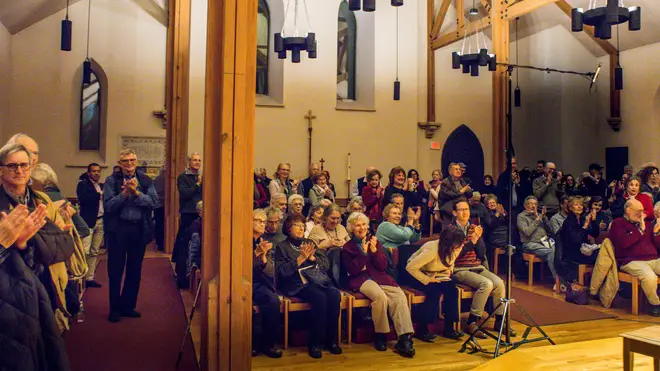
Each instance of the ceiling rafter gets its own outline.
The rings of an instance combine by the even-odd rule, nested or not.
[[[432,49],[436,50],[460,40],[464,37],[465,32],[468,25],[464,25],[454,31],[449,32],[437,38],[432,41]],[[491,25],[491,16],[482,17],[479,21],[471,22],[474,23],[481,21],[481,24],[483,24],[483,29],[488,29]],[[469,29],[468,36],[472,35],[477,31],[476,27]],[[479,27],[478,30],[482,30]]]
[[[443,0],[440,8],[433,22],[432,30],[430,35],[431,39],[437,38],[441,27],[444,22],[444,20],[448,11],[451,0]]]
[[[508,20],[512,20],[516,18],[529,13],[541,7],[551,4],[555,3],[559,0],[526,0],[513,4],[509,4],[501,13],[502,19]]]

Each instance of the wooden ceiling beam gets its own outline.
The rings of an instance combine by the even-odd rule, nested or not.
[[[440,8],[432,23],[432,28],[430,34],[431,40],[437,38],[441,27],[444,22],[444,20],[448,11],[451,0],[443,0]],[[433,9],[428,9],[431,11]],[[430,13],[433,14],[435,13]]]
[[[461,27],[454,31],[449,32],[437,38],[432,41],[432,49],[436,50],[460,40],[464,37],[466,26]],[[487,17],[480,18],[484,29],[491,27],[491,17],[487,15]],[[473,29],[471,28],[468,35],[469,36],[476,32],[476,28]]]
[[[559,0],[525,0],[508,6],[500,12],[502,19],[507,20],[512,20],[516,18],[529,13],[541,7],[551,4],[555,3]]]
[[[461,29],[464,25],[464,15],[465,9],[464,4],[464,0],[456,0],[455,7],[456,5],[457,23],[457,27]]]
[[[490,13],[491,7],[491,0],[480,0],[480,1],[482,5],[486,10],[486,11]]]

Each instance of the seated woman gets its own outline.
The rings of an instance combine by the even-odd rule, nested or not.
[[[267,219],[265,211],[261,209],[255,209],[253,215],[253,304],[259,307],[261,318],[260,323],[253,322],[252,335],[252,356],[256,356],[260,352],[271,358],[278,358],[282,357],[282,352],[275,347],[275,337],[278,332],[279,326],[280,301],[274,287],[274,263],[272,249],[272,243],[262,239]]]
[[[304,219],[300,216],[288,216],[284,223],[283,232],[288,238],[277,245],[275,253],[275,261],[277,276],[277,289],[285,295],[299,298],[307,302],[311,305],[309,320],[308,353],[313,358],[322,358],[322,345],[332,354],[342,354],[342,349],[338,343],[338,322],[340,311],[341,292],[333,286],[327,272],[329,268],[329,262],[324,252],[316,247],[313,241],[304,238]]]
[[[288,203],[288,211],[290,215],[303,215],[303,210],[305,206],[304,199],[301,195],[296,194],[289,196]]]
[[[405,226],[400,225],[402,214],[402,209],[398,206],[394,204],[388,204],[383,211],[384,222],[379,225],[376,233],[378,241],[387,249],[395,249],[402,245],[407,245],[418,241],[421,237],[421,227],[419,221],[420,215],[420,211],[415,212],[410,208],[408,209],[407,220]]]
[[[309,192],[309,196],[308,197],[312,206],[319,204],[322,200],[326,199],[334,203],[335,195],[334,191],[330,188],[327,182],[328,178],[326,174],[322,172],[320,172],[313,177],[314,186],[312,188]]]
[[[363,213],[366,211],[366,207],[361,196],[356,196],[351,198],[346,208],[346,211],[342,215],[342,220],[341,224],[345,227],[347,226],[347,222],[348,218],[352,213],[356,212]]]
[[[392,277],[386,272],[387,260],[383,247],[374,236],[369,233],[369,220],[363,213],[352,213],[348,220],[348,229],[352,236],[351,240],[345,244],[341,252],[341,260],[348,274],[348,288],[352,291],[364,293],[371,301],[372,315],[376,334],[374,347],[381,352],[387,350],[387,341],[386,336],[390,331],[388,312],[393,321],[398,340],[394,350],[406,357],[412,357],[416,354],[413,347],[412,336],[414,331],[406,296]]]
[[[563,260],[579,264],[594,264],[597,258],[597,254],[586,255],[581,252],[582,244],[594,244],[588,239],[589,235],[595,239],[600,233],[600,228],[591,222],[597,218],[597,213],[594,209],[585,217],[583,216],[584,208],[584,199],[580,196],[574,196],[569,199],[569,212],[559,232],[562,244],[562,250]]]
[[[508,243],[508,216],[506,213],[502,204],[498,203],[498,198],[493,194],[488,194],[485,199],[485,204],[490,214],[490,223],[486,225],[486,244],[488,256],[492,256],[493,250],[498,247],[505,247]]]
[[[660,191],[660,180],[659,171],[657,167],[651,165],[642,169],[639,174],[642,184],[640,192],[649,194],[655,204],[659,199]]]
[[[337,247],[342,247],[350,238],[346,229],[340,224],[341,218],[341,209],[335,204],[333,204],[326,208],[322,216],[322,223],[313,227],[308,237],[308,238],[314,242],[320,250],[328,250]]]
[[[311,207],[309,213],[306,224],[305,233],[305,238],[308,238],[313,228],[318,225],[322,225],[322,218],[324,211],[324,207],[319,204]]]
[[[603,198],[600,196],[593,196],[589,201],[588,205],[588,209],[595,213],[596,217],[591,221],[592,225],[591,229],[592,228],[597,228],[599,231],[599,238],[596,238],[596,242],[599,243],[606,237],[612,218],[611,212],[608,209],[607,211],[603,210]]]
[[[419,326],[415,336],[424,342],[433,342],[436,337],[431,331],[430,327],[438,318],[440,302],[440,296],[444,297],[442,307],[444,318],[444,328],[441,336],[457,340],[461,338],[462,334],[453,328],[459,320],[458,305],[458,291],[450,277],[452,273],[455,260],[462,250],[466,237],[463,231],[454,225],[449,225],[441,231],[439,239],[430,241],[424,244],[408,261],[406,269],[413,279],[406,283],[412,287],[423,292],[426,298],[423,304],[419,305],[420,319]]]
[[[365,213],[370,220],[371,228],[376,228],[382,219],[382,212],[383,200],[385,193],[385,189],[379,185],[382,176],[379,170],[375,169],[369,172],[366,177],[367,185],[362,190],[362,198],[365,204],[366,209]]]
[[[650,196],[644,193],[640,193],[641,180],[638,176],[633,176],[628,181],[625,187],[626,191],[623,195],[616,195],[613,203],[611,206],[612,217],[615,219],[624,216],[624,206],[626,201],[631,198],[636,199],[641,202],[644,208],[645,218],[646,223],[654,221],[653,202]]]

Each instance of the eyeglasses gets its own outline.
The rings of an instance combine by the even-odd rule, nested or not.
[[[267,221],[266,220],[258,219],[253,219],[253,222],[259,224],[266,224]]]
[[[305,225],[302,223],[295,223],[290,226],[293,228],[305,228]]]
[[[0,167],[5,167],[10,171],[14,173],[16,173],[19,168],[23,171],[28,171],[31,165],[30,163],[9,163],[11,164],[0,165]]]
[[[136,163],[137,161],[137,159],[135,158],[131,159],[123,159],[119,160],[120,163],[125,164],[132,163]]]

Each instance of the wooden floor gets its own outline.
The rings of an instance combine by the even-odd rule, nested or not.
[[[546,342],[528,344],[510,353],[507,357],[515,355],[535,357],[534,370],[622,370],[622,346],[618,337],[620,333],[660,323],[660,319],[646,315],[633,316],[630,312],[630,308],[603,308],[599,302],[593,301],[589,308],[617,316],[618,318],[547,326],[542,327],[559,346],[551,346]],[[416,341],[415,346],[417,353],[414,359],[405,359],[392,352],[393,341],[388,352],[376,352],[370,344],[354,344],[350,346],[343,344],[344,354],[336,356],[325,353],[321,360],[315,360],[309,357],[304,347],[293,347],[286,351],[281,359],[274,360],[263,356],[253,358],[253,370],[304,370],[313,369],[314,371],[347,370],[355,371],[360,370],[470,370],[483,365],[482,369],[509,369],[524,370],[529,368],[517,366],[513,367],[500,365],[507,359],[502,357],[496,361],[485,365],[491,358],[484,354],[468,354],[458,353],[461,343],[441,338],[435,344],[429,344]],[[552,291],[552,284],[528,286],[523,282],[514,282],[515,287],[532,291],[538,294],[564,300],[563,294],[559,295]],[[200,342],[200,317],[196,315],[192,323],[193,342],[199,356]],[[652,368],[652,358],[636,356],[635,366],[642,370]],[[182,290],[182,297],[188,315],[194,299],[194,293],[189,290]],[[495,341],[490,340],[481,342],[491,351]],[[526,326],[515,322],[514,327],[521,334]],[[595,340],[603,340],[603,342],[591,342]],[[535,330],[530,337],[536,334]]]

